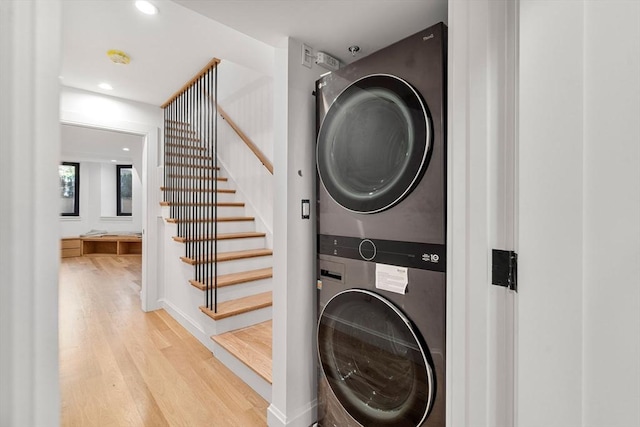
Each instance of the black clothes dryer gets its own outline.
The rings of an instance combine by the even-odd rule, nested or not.
[[[320,78],[316,83],[317,120],[318,222],[318,320],[317,339],[319,363],[318,420],[320,426],[418,426],[441,427],[445,426],[446,220],[446,26],[440,23]],[[384,276],[390,269],[399,271],[397,277]],[[394,279],[403,282],[397,290],[392,286]]]

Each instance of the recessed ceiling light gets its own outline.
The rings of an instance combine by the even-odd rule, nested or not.
[[[111,162],[115,163],[118,161],[113,159],[112,158]]]
[[[112,90],[113,88],[110,84],[106,83],[103,82],[98,85],[98,87],[104,90]]]
[[[122,148],[123,151],[128,151],[126,152],[130,151],[130,149],[126,147]]]
[[[151,3],[145,0],[138,0],[134,3],[138,10],[145,14],[150,15],[154,15],[158,13],[158,8]]]

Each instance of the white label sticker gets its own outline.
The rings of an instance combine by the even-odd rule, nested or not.
[[[376,263],[376,288],[385,290],[405,295],[408,283],[408,267],[402,267]]]

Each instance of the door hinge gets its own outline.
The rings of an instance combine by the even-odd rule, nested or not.
[[[511,290],[517,292],[517,261],[518,257],[516,252],[511,251],[492,249],[492,284],[499,286],[506,287]]]

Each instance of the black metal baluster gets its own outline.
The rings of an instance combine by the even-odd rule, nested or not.
[[[210,81],[211,69],[209,69],[204,77],[205,87],[205,99],[204,103],[206,107],[206,133],[207,149],[206,153],[210,157],[212,152],[211,141],[211,111],[210,104],[208,100],[208,94],[210,90]],[[205,276],[207,283],[207,306],[210,310],[213,309],[212,301],[211,274],[211,263],[207,264]],[[214,254],[211,250],[211,241],[214,237],[211,231],[212,223],[210,222],[206,224],[206,231],[207,239],[205,243],[210,258],[213,258]],[[213,218],[212,211],[212,205],[214,196],[213,191],[208,192],[206,211],[209,218]],[[208,185],[208,189],[212,190],[213,182],[213,169],[207,169]],[[213,167],[213,164],[210,160],[208,163]]]
[[[197,164],[201,166],[194,175],[199,177],[195,182],[198,188],[198,202],[196,206],[199,220],[195,227],[196,231],[195,234],[197,237],[197,244],[199,248],[199,259],[206,257],[206,252],[203,250],[201,236],[202,238],[202,208],[201,206],[205,196],[202,191],[203,166],[205,166],[201,156],[201,151],[199,150],[193,154],[197,155]],[[196,118],[195,116],[196,124],[195,128],[197,132],[198,143],[200,143],[202,139],[201,102],[200,89],[201,79],[198,79],[194,85],[194,94],[196,98]],[[203,264],[199,262],[196,267],[196,279],[202,283],[202,276]]]
[[[176,162],[179,166],[179,177],[174,190],[176,192],[179,205],[178,226],[178,236],[185,237],[184,228],[184,224],[182,221],[186,216],[184,201],[185,203],[183,192],[177,189],[183,185],[183,178],[185,171],[185,165],[180,161],[179,156],[176,156]],[[185,113],[185,99],[184,94],[180,94],[180,108],[179,121],[181,124],[178,134],[181,138],[182,143],[184,124],[186,120]],[[181,146],[177,152],[182,154],[183,147]]]
[[[218,223],[218,161],[217,118],[217,83],[218,85],[217,77],[217,66],[214,70],[214,109],[215,113],[214,118],[214,176],[215,183],[214,184],[215,197],[214,212],[214,248],[213,252],[215,257],[214,269],[213,273],[214,279],[214,312],[217,312],[217,303],[218,297],[217,293],[218,279],[217,275],[218,269],[218,244],[217,246]]]

